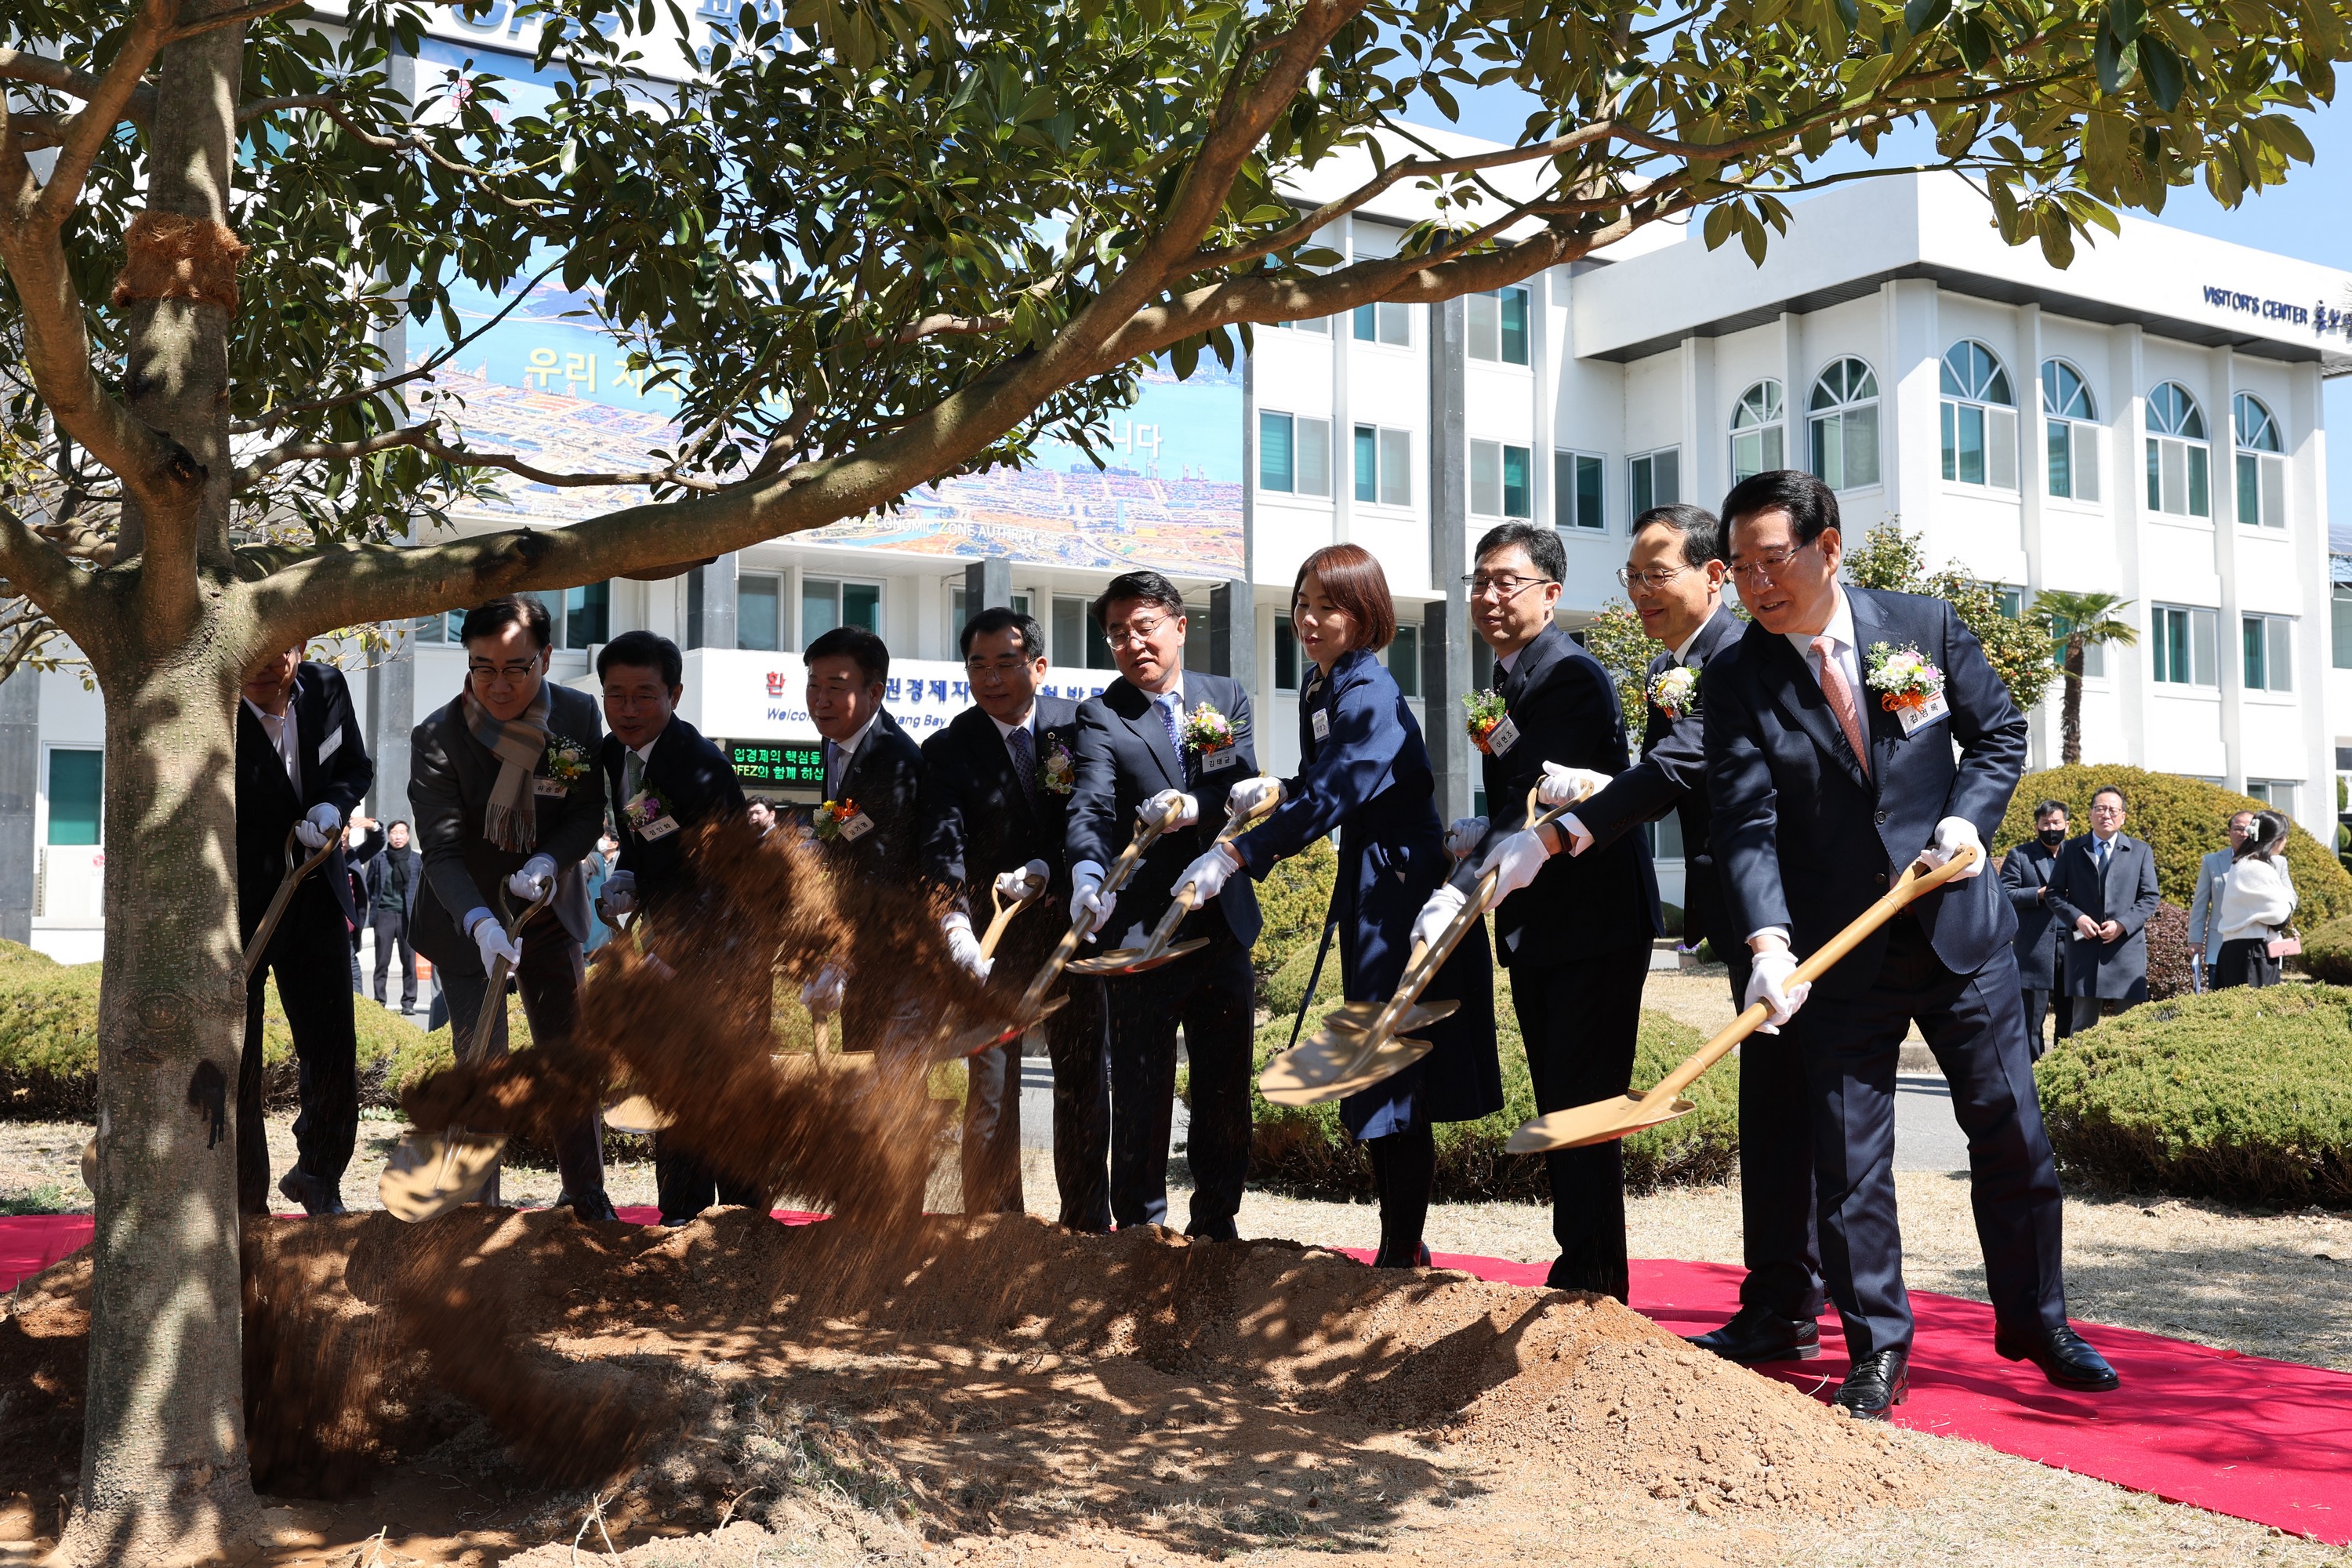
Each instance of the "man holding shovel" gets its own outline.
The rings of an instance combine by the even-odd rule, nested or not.
[[[1731,574],[1754,624],[1708,665],[1704,711],[1713,837],[1733,921],[1753,954],[1746,1001],[1769,1008],[1769,1026],[1795,1026],[1811,1097],[1822,1262],[1853,1363],[1834,1399],[1856,1419],[1883,1419],[1906,1397],[1914,1322],[1903,1279],[1892,1166],[1898,1047],[1916,1020],[1951,1085],[1953,1110],[1969,1142],[1973,1198],[2001,1356],[2033,1361],[2055,1384],[2091,1392],[2116,1386],[2113,1368],[2067,1327],[2061,1264],[2061,1195],[2035,1091],[2014,954],[2015,917],[1984,867],[1984,841],[2000,821],[2021,773],[2028,725],[1948,602],[1839,585],[1842,541],[1835,494],[1811,474],[1781,469],[1743,480],[1725,500]],[[1915,858],[1939,865],[1965,854],[1969,869],[1881,926],[1815,984],[1790,980],[1799,962],[1865,911]]]

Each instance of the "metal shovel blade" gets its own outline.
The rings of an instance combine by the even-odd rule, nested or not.
[[[483,1187],[494,1171],[506,1142],[505,1137],[454,1131],[446,1135],[411,1131],[396,1145],[379,1181],[379,1196],[385,1209],[402,1220],[413,1223],[438,1216],[467,1202]]]
[[[1092,976],[1114,976],[1138,973],[1160,967],[1208,945],[1208,939],[1201,938],[1172,943],[1154,954],[1149,947],[1119,949],[1090,958],[1072,961],[1066,967],[1072,973]]]
[[[643,1094],[635,1094],[604,1110],[604,1126],[611,1131],[640,1135],[655,1133],[669,1126],[672,1119]]]
[[[1390,1037],[1367,1057],[1362,1048],[1368,1037],[1357,1032],[1327,1031],[1273,1058],[1259,1076],[1260,1093],[1269,1101],[1277,1105],[1304,1106],[1338,1100],[1381,1081],[1418,1061],[1433,1047],[1430,1041]]]
[[[1348,1003],[1326,1014],[1317,1039],[1328,1035],[1352,1034],[1360,1048],[1367,1031],[1373,1026],[1386,1005],[1379,1002],[1360,1001]],[[1452,1016],[1460,1007],[1457,1000],[1443,999],[1425,1003],[1418,1003],[1398,1013],[1388,1032],[1392,1035],[1411,1034]]]
[[[1630,1094],[1538,1116],[1523,1124],[1508,1140],[1505,1149],[1511,1153],[1547,1152],[1615,1141],[1676,1119],[1696,1108],[1692,1100],[1677,1097],[1654,1106],[1647,1104],[1643,1096]]]
[[[960,1060],[1018,1038],[1029,1029],[1061,1009],[1069,1000],[1066,994],[1048,999],[1032,1015],[1003,1024],[986,1024],[968,1029],[950,1038],[936,1060]]]

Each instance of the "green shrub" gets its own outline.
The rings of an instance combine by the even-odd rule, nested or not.
[[[1262,985],[1290,964],[1303,948],[1305,953],[1289,1005],[1297,1006],[1296,989],[1304,987],[1306,966],[1311,964],[1332,897],[1337,870],[1337,856],[1329,838],[1319,839],[1302,853],[1277,863],[1257,887],[1256,894],[1263,919],[1262,932],[1253,951],[1253,964]]]
[[[2240,988],[2143,1005],[2055,1046],[2035,1068],[2046,1125],[2062,1167],[2069,1175],[2122,1188],[2263,1205],[2352,1207],[2352,992],[2332,986],[2295,984],[2261,989]]]
[[[2025,774],[2012,798],[1991,849],[1996,861],[2007,849],[2032,837],[2033,805],[2045,797],[2065,802],[2077,832],[2087,831],[2087,812],[2093,791],[2110,783],[2126,792],[2129,808],[2124,832],[2147,841],[2155,850],[2161,896],[2185,909],[2191,905],[2202,855],[2227,847],[2226,822],[2235,812],[2268,809],[2263,802],[2190,777],[2118,765],[2083,764]],[[2298,826],[2290,834],[2286,853],[2300,904],[2297,922],[2306,928],[2336,917],[2352,915],[2352,876],[2319,841]]]
[[[2304,928],[2300,966],[2315,979],[2335,985],[2352,985],[2352,918],[2343,918]]]

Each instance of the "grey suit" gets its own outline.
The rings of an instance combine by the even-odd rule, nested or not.
[[[2103,878],[2094,857],[2095,835],[2086,834],[2068,841],[2061,849],[2050,882],[2049,904],[2057,922],[2066,932],[2064,991],[2074,1000],[2074,1028],[2085,1029],[2097,1020],[2099,1000],[2137,1003],[2147,999],[2147,952],[2144,927],[2158,908],[2159,895],[2152,849],[2144,842],[2119,832],[2114,838]],[[2095,922],[2116,921],[2125,934],[2114,943],[2078,937],[2074,929],[2079,917],[2086,915]]]
[[[426,718],[413,732],[410,788],[414,836],[424,858],[424,886],[415,904],[414,945],[434,963],[446,998],[457,1057],[464,1062],[501,1057],[509,1049],[504,1010],[499,1010],[485,1042],[471,1038],[488,978],[477,945],[460,928],[470,910],[486,908],[504,918],[500,890],[506,879],[537,852],[551,857],[559,868],[557,890],[549,909],[524,925],[516,979],[535,1044],[545,1048],[566,1042],[576,1024],[590,913],[582,864],[604,828],[606,803],[603,772],[593,764],[602,738],[601,718],[593,697],[550,683],[550,734],[577,742],[588,765],[567,787],[551,779],[544,754],[537,766],[535,785],[536,844],[531,851],[503,849],[485,838],[481,824],[500,763],[466,727],[461,703],[454,700]],[[556,1152],[566,1194],[572,1199],[603,1198],[600,1118],[593,1115],[560,1137]],[[494,1173],[481,1201],[496,1205],[499,1184]]]
[[[2067,933],[2044,895],[2056,864],[2058,854],[2035,839],[2013,847],[2004,858],[1998,875],[2018,921],[2018,933],[2013,942],[2032,1054],[2037,1060],[2043,1050],[2042,1020],[2051,1008],[2052,994],[2059,988]],[[2070,1012],[2060,1007],[2058,1037],[2063,1039],[2069,1032]]]
[[[2219,963],[2221,944],[2221,927],[2218,918],[2223,883],[2233,862],[2235,851],[2227,847],[2206,854],[2200,863],[2198,881],[2189,911],[2189,939],[2193,947],[2200,948],[2209,971]]]

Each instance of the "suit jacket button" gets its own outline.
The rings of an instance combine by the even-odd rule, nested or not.
[[[1883,826],[1887,822],[1889,814],[1884,810],[1875,814],[1875,821],[1877,825]]]
[[[1877,885],[1883,888],[1888,885],[1888,876],[1886,872],[1881,871],[1875,875],[1875,881]]]

